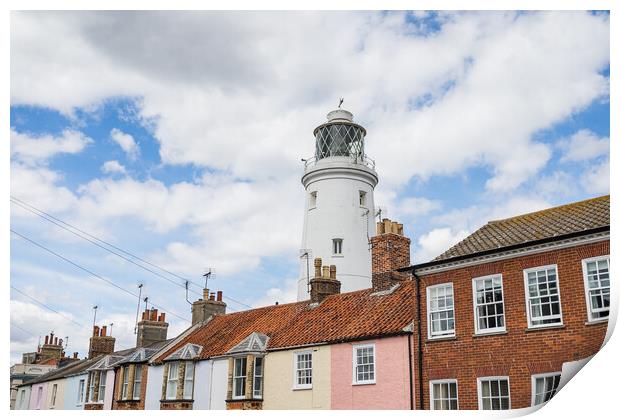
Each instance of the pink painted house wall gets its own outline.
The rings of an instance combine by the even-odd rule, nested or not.
[[[408,335],[333,345],[331,347],[331,393],[332,409],[410,409],[410,393],[408,348],[407,341]],[[353,348],[358,344],[375,344],[375,384],[353,385]]]
[[[28,409],[33,410],[39,410],[45,408],[45,404],[47,397],[47,391],[48,385],[47,381],[42,383],[32,385],[30,396],[29,405]],[[40,394],[41,395],[40,400],[38,400],[39,388],[43,389]]]

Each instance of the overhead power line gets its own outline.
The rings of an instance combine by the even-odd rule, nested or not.
[[[84,328],[84,325],[81,324],[70,318],[53,308],[40,301],[24,292],[20,290],[12,285],[10,287],[17,292],[33,301],[39,305],[59,315],[78,326]]]
[[[10,196],[11,202],[55,225],[89,242],[94,245],[111,253],[179,287],[185,288],[186,282],[202,289],[202,285],[168,270],[160,266],[143,259],[136,255],[87,232],[52,215],[16,197]],[[136,260],[169,274],[183,281],[183,285],[143,265],[133,260]],[[247,308],[252,307],[228,295],[227,299]],[[191,289],[187,289],[191,292],[200,297],[203,295]],[[131,259],[119,253],[120,252],[131,257]]]
[[[74,266],[86,272],[92,276],[101,280],[113,287],[114,287],[134,297],[138,297],[138,295],[134,293],[129,290],[122,287],[100,275],[88,269],[56,252],[33,240],[19,233],[12,229],[9,230],[16,235],[38,247],[57,257]],[[163,311],[165,311],[178,318],[189,322],[189,319],[181,316],[151,301],[152,305],[159,308]]]
[[[27,330],[12,322],[11,321],[10,325],[15,328],[16,328],[29,335],[29,336],[33,336],[36,337],[36,334],[33,333]]]

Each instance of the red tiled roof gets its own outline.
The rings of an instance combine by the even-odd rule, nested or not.
[[[440,262],[444,260],[507,247],[568,234],[574,234],[597,228],[602,228],[610,226],[610,195],[603,196],[517,216],[501,220],[491,221],[434,259],[433,262]]]
[[[352,341],[366,337],[388,336],[398,334],[414,320],[414,310],[415,288],[413,282],[405,282],[390,294],[375,293],[369,289],[329,296],[318,306],[311,305],[309,301],[277,305],[223,315],[217,315],[209,322],[189,334],[157,358],[155,362],[160,362],[167,356],[186,344],[191,343],[203,346],[200,358],[204,359],[224,354],[253,332],[258,332],[269,336],[268,349],[281,348],[328,342]]]

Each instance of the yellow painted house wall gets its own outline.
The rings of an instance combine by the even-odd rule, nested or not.
[[[58,410],[58,409],[62,410],[64,407],[64,393],[65,389],[66,379],[62,378],[54,381],[50,381],[48,384],[48,389],[46,401],[45,409],[54,409]],[[55,384],[57,385],[57,389],[55,405],[52,407],[52,391]]]
[[[263,409],[330,409],[331,405],[331,355],[330,346],[318,346],[308,348],[292,350],[271,352],[266,355],[265,360],[263,405]],[[294,360],[294,352],[313,350],[312,389],[294,390],[294,376],[293,372]]]

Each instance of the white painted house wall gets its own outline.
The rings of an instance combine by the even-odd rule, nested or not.
[[[106,385],[104,397],[104,403],[103,410],[111,410],[112,408],[113,395],[114,391],[115,371],[112,369],[106,371]]]
[[[30,396],[31,390],[31,386],[24,386],[17,389],[17,393],[15,405],[15,410],[25,410],[29,409]],[[23,398],[22,395],[22,390],[23,392]]]
[[[160,410],[160,405],[163,377],[163,365],[149,365],[148,370],[147,382],[145,400],[145,410]]]
[[[194,389],[193,396],[194,400],[193,405],[193,410],[206,410],[210,409],[211,378],[212,367],[212,363],[209,359],[204,361],[198,361],[195,363],[194,382]]]
[[[228,382],[228,359],[217,359],[212,361],[211,389],[210,402],[210,409],[215,410],[226,410],[226,401]]]

